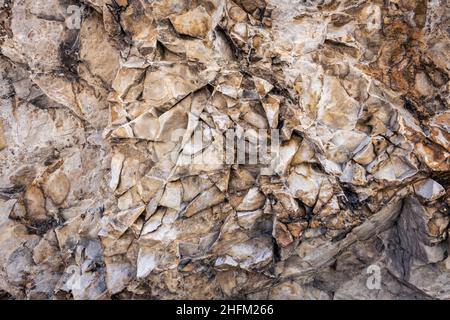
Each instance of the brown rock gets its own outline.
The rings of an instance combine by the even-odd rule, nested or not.
[[[27,218],[33,220],[37,221],[41,220],[45,220],[48,218],[45,203],[45,199],[44,194],[38,186],[32,185],[26,191],[24,195],[24,200],[27,211]]]
[[[61,170],[57,172],[52,174],[49,178],[46,184],[46,193],[55,204],[58,205],[62,204],[66,198],[70,190],[70,181],[67,177]]]
[[[181,15],[173,15],[170,19],[176,31],[181,34],[199,38],[205,38],[207,35],[211,27],[211,18],[210,16],[203,6],[198,6],[198,7]]]
[[[281,247],[286,247],[292,243],[293,239],[291,234],[285,224],[278,222],[277,222],[275,226],[274,235],[277,242]]]
[[[299,238],[302,234],[303,231],[307,228],[308,224],[307,222],[295,222],[287,224],[287,227],[290,232],[294,238]]]
[[[7,142],[4,133],[3,126],[3,122],[0,118],[0,151],[7,147]]]

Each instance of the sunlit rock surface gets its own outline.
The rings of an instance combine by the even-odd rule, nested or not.
[[[450,299],[450,241],[448,237],[450,216],[450,3],[445,0],[392,0],[386,1],[336,0],[159,0],[0,0],[0,298],[14,299]],[[238,141],[275,141],[274,131],[279,132],[279,152],[265,162],[245,163],[220,161],[229,130],[237,132]],[[205,163],[191,161],[203,157]]]

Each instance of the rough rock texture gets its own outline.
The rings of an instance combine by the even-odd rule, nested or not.
[[[450,1],[446,0],[158,0],[0,0],[0,297],[20,299],[214,299],[238,298],[259,299],[450,299],[450,241],[448,237],[450,215]],[[253,133],[254,139],[273,139],[271,129],[279,129],[281,142],[275,170],[267,175],[265,164],[194,164],[183,161],[204,154],[214,160],[229,128]],[[191,137],[197,132],[204,134],[201,148]],[[80,26],[67,23],[76,21],[74,8],[79,8]],[[182,130],[179,140],[172,135]]]

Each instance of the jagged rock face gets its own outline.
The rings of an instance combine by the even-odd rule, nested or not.
[[[450,242],[448,238],[450,215],[450,3],[445,0],[336,1],[248,0],[114,0],[0,0],[0,297],[20,299],[231,299],[450,299]],[[250,161],[256,150],[262,153],[261,140],[280,147],[267,160]],[[236,151],[240,142],[248,143],[243,163]],[[236,144],[226,145],[230,130],[236,133]],[[223,148],[235,161],[223,161]]]

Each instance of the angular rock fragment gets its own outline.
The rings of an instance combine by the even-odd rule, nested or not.
[[[47,183],[47,193],[48,195],[56,205],[60,205],[66,198],[70,190],[70,181],[62,170],[51,175]]]
[[[255,238],[241,244],[237,244],[230,247],[227,251],[224,256],[219,257],[215,262],[215,267],[219,269],[233,267],[238,267],[244,269],[255,269],[261,268],[269,264],[272,260],[272,254],[273,256],[271,240],[266,237],[264,238]]]
[[[4,137],[3,125],[1,124],[2,122],[0,121],[0,151],[7,147],[7,142],[5,136]]]
[[[277,241],[278,244],[282,247],[286,247],[292,243],[293,242],[293,238],[291,234],[288,229],[283,223],[277,222],[274,232],[274,236]]]
[[[330,296],[326,293],[313,287],[302,286],[297,283],[293,282],[287,282],[280,284],[271,289],[269,298],[277,300],[330,300]]]
[[[265,203],[266,199],[264,195],[256,188],[251,188],[241,202],[237,207],[236,210],[241,211],[253,211],[257,209],[260,209]]]
[[[125,159],[124,155],[120,153],[116,153],[118,154],[114,154],[111,160],[111,180],[109,186],[113,191],[118,187],[120,181],[120,177],[122,169],[122,166]]]
[[[425,179],[427,180],[420,181],[413,185],[415,193],[420,197],[425,200],[429,201],[433,201],[437,199],[445,194],[445,190],[444,189],[440,184],[435,181],[431,179]]]
[[[203,192],[190,203],[186,208],[184,212],[183,216],[190,217],[201,211],[221,203],[225,200],[225,196],[217,187],[213,186],[212,188]]]
[[[211,17],[203,6],[198,6],[198,7],[183,14],[179,15],[172,16],[170,19],[172,24],[177,32],[181,34],[199,38],[205,38],[210,30],[211,26]]]
[[[313,207],[317,200],[320,188],[321,177],[316,174],[310,167],[306,165],[302,165],[295,168],[291,174],[288,179],[289,189],[294,197],[298,198],[308,206]]]
[[[27,218],[38,221],[46,220],[48,218],[47,213],[44,194],[41,189],[37,186],[33,185],[27,189],[24,196],[24,200],[27,212]]]

